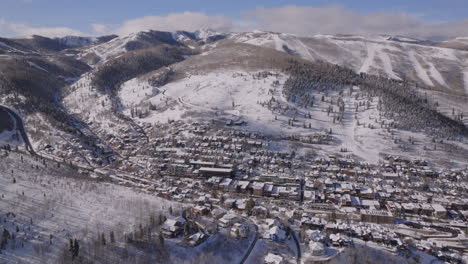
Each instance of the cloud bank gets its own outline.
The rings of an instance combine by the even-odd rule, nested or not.
[[[468,36],[468,18],[460,21],[441,23],[424,22],[416,15],[401,13],[371,13],[363,14],[352,11],[340,5],[333,5],[325,7],[317,7],[289,5],[275,8],[259,8],[243,12],[238,19],[234,20],[226,16],[220,15],[209,15],[199,12],[189,12],[173,13],[161,16],[145,16],[124,21],[118,25],[94,24],[88,25],[92,31],[87,34],[67,27],[35,27],[19,23],[13,23],[0,19],[0,35],[15,36],[25,36],[34,34],[52,37],[68,35],[94,35],[113,34],[124,35],[144,30],[174,31],[179,30],[193,31],[207,27],[217,31],[225,32],[230,31],[250,31],[255,29],[295,34],[302,36],[309,36],[319,34],[353,34],[366,35],[377,34],[400,35],[422,38],[429,38],[438,37],[451,38],[461,36]]]
[[[255,26],[263,30],[291,33],[304,36],[308,36],[318,34],[358,34],[362,35],[377,34],[402,35],[424,38],[439,37],[445,37],[468,36],[468,19],[456,22],[440,23],[432,23],[422,22],[418,16],[404,13],[377,13],[361,14],[348,10],[342,6],[336,5],[321,8],[297,6],[292,5],[276,8],[258,8],[255,10],[245,12],[243,15],[245,19],[252,21],[251,26]]]
[[[46,37],[60,37],[73,35],[78,36],[87,35],[79,30],[75,30],[67,27],[36,27],[25,24],[11,22],[0,18],[0,36],[25,37],[29,37],[33,35],[38,35]]]
[[[117,34],[123,35],[144,30],[150,29],[164,31],[178,31],[176,30],[194,31],[199,29],[208,27],[214,30],[221,31],[231,31],[234,26],[230,19],[222,15],[214,16],[210,16],[203,13],[195,12],[185,12],[181,13],[174,13],[163,16],[147,16],[125,21],[116,31]]]

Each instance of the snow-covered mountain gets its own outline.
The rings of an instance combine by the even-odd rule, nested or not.
[[[459,93],[468,93],[468,52],[460,50],[430,46],[423,42],[412,38],[381,36],[367,36],[319,35],[305,38],[292,35],[268,32],[250,32],[246,33],[232,34],[231,39],[236,42],[274,48],[311,61],[320,60],[350,68],[356,71],[383,76],[398,80],[408,80],[430,88],[445,89]]]
[[[378,96],[371,99],[358,98],[367,91],[360,90],[359,85],[339,84],[339,71],[332,69],[322,73],[327,78],[336,79],[336,83],[331,84],[332,90],[308,90],[308,96],[315,98],[313,107],[307,106],[298,99],[292,99],[284,87],[287,82],[295,78],[292,73],[284,69],[292,66],[290,60],[299,57],[306,59],[302,67],[317,67],[318,72],[322,70],[312,52],[301,39],[288,35],[259,32],[234,35],[215,43],[202,46],[200,54],[191,56],[182,61],[154,71],[145,71],[133,78],[127,79],[114,88],[117,93],[100,95],[93,87],[93,78],[99,72],[100,66],[72,86],[72,91],[63,101],[69,111],[97,128],[104,128],[103,132],[127,129],[135,124],[120,121],[119,115],[114,114],[115,109],[127,119],[138,124],[151,124],[164,123],[180,120],[189,122],[193,120],[218,120],[222,124],[231,122],[240,122],[249,130],[278,136],[285,135],[306,136],[315,133],[326,133],[331,130],[336,131],[334,143],[322,150],[331,153],[346,148],[365,160],[376,162],[381,153],[402,154],[395,143],[390,144],[392,136],[381,132],[374,126],[381,126],[381,122],[391,123],[396,120],[392,118],[384,119],[378,105]],[[367,58],[360,72],[371,73],[379,73],[378,62],[380,57],[390,56],[387,52],[395,45],[415,45],[396,43],[376,36],[369,50],[375,53],[373,58]],[[451,93],[450,88],[445,88],[446,93],[438,94],[431,90],[427,90],[431,95],[430,104],[439,104],[438,110],[450,117],[452,109],[456,113],[465,112],[464,99],[443,97]],[[404,129],[398,129],[401,138],[416,138],[422,142],[430,142],[433,135],[421,132],[427,128],[420,130],[408,131]],[[336,101],[342,101],[345,109],[342,121],[334,123],[339,114],[335,109],[331,115],[328,110]],[[366,104],[367,100],[372,100],[367,109],[355,110],[355,105]],[[428,159],[440,158],[432,153],[420,154]],[[395,71],[387,71],[397,80],[402,81]],[[422,46],[419,54],[434,48]],[[328,41],[340,42],[329,36],[321,36]],[[344,46],[349,50],[351,44],[351,40],[346,40]],[[422,152],[423,143],[412,152]],[[455,51],[444,49],[435,49],[450,54]],[[427,116],[422,115],[414,118],[426,121]],[[362,44],[360,40],[352,42],[358,48]],[[463,160],[462,156],[453,155],[454,160]],[[330,60],[338,57],[330,57],[334,51],[326,51],[331,53],[326,56]],[[348,58],[352,61],[360,59],[358,55]],[[115,102],[120,106],[116,108],[109,102]],[[409,46],[409,51],[420,48]],[[342,48],[341,53],[352,52]],[[328,84],[320,83],[319,87]],[[107,115],[106,119],[98,118]]]
[[[60,43],[69,47],[81,47],[90,45],[96,42],[98,38],[92,37],[70,36],[65,36],[67,37],[56,38],[59,42]]]
[[[179,31],[173,32],[164,32],[149,30],[131,34],[126,36],[117,37],[107,42],[99,44],[83,49],[79,55],[79,57],[93,64],[106,62],[105,61],[109,58],[124,54],[125,52],[150,48],[160,45],[183,46],[188,49],[195,50],[199,49],[202,45],[222,39],[226,36],[222,34],[208,29],[204,29],[194,32]]]
[[[176,45],[182,45],[193,50],[208,49],[216,45],[208,45],[210,43],[231,41],[271,48],[312,61],[323,61],[353,69],[354,71],[383,76],[397,80],[403,80],[410,81],[429,88],[439,90],[448,90],[460,94],[466,94],[468,90],[468,52],[456,47],[467,45],[465,38],[459,38],[451,41],[437,42],[424,41],[408,37],[398,36],[317,35],[312,37],[300,37],[288,34],[258,31],[239,33],[220,33],[207,29],[203,29],[192,33],[183,31],[169,33],[154,31],[145,31],[115,38],[108,42],[99,44],[83,49],[79,56],[91,64],[101,63],[114,56],[118,56],[126,52],[161,44]]]

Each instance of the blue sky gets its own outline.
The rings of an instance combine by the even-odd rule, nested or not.
[[[163,1],[153,0],[136,0],[130,1],[116,0],[2,0],[0,11],[0,35],[12,35],[26,33],[35,28],[55,28],[68,29],[87,34],[97,34],[92,24],[106,25],[98,33],[117,31],[125,33],[129,30],[119,31],[120,27],[127,21],[149,16],[160,17],[178,13],[189,12],[211,16],[223,17],[236,25],[245,21],[254,22],[259,27],[269,27],[268,25],[258,24],[256,14],[251,14],[260,8],[267,10],[278,9],[287,6],[297,6],[296,12],[300,12],[300,8],[327,8],[331,6],[339,7],[344,13],[363,16],[379,13],[410,16],[417,23],[455,23],[468,19],[468,0],[389,0],[385,1],[367,0],[342,0],[336,1],[314,0],[261,0],[251,1],[243,0],[227,1],[211,0],[197,1],[167,0]],[[340,13],[331,11],[333,15],[340,16]],[[331,20],[326,23],[335,23]],[[367,28],[361,31],[366,32]]]

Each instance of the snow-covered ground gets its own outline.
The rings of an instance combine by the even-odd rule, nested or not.
[[[429,77],[428,73],[425,71],[414,53],[415,52],[410,52],[409,55],[409,57],[411,61],[414,66],[414,68],[419,79],[420,79],[426,84],[430,86],[432,86],[434,85],[430,78]]]
[[[23,143],[21,137],[18,132],[17,129],[16,119],[9,113],[7,113],[13,123],[12,129],[5,129],[2,131],[0,131],[0,147],[8,145],[13,146],[17,146]]]
[[[168,84],[157,89],[150,88],[146,82],[140,82],[135,79],[127,82],[123,85],[119,96],[125,108],[124,113],[130,115],[131,107],[145,103],[150,103],[160,110],[154,112],[140,121],[152,123],[165,122],[169,119],[188,119],[199,114],[201,118],[211,118],[216,117],[247,121],[249,126],[255,127],[270,126],[275,116],[269,110],[259,104],[268,100],[272,97],[271,90],[273,90],[272,83],[277,80],[284,84],[286,75],[272,76],[263,79],[254,79],[251,72],[239,71],[220,71],[197,75],[192,75],[182,80]],[[279,129],[280,124],[276,122],[271,130]]]
[[[369,70],[371,66],[374,62],[375,55],[376,51],[376,44],[372,44],[370,43],[366,45],[367,47],[367,54],[366,58],[359,71],[358,71],[359,73],[363,72],[365,73],[369,72]]]
[[[128,127],[128,124],[124,123],[113,114],[111,98],[108,94],[101,93],[94,89],[91,84],[92,72],[84,75],[75,83],[71,87],[72,92],[63,99],[63,104],[70,113],[76,115],[84,121],[91,124],[95,128],[106,131],[109,133],[114,132],[123,127]]]
[[[464,79],[464,84],[466,93],[468,94],[468,71],[467,71],[463,73]]]
[[[60,249],[67,243],[69,238],[85,239],[93,237],[99,232],[107,232],[113,230],[119,239],[128,231],[145,221],[151,214],[167,210],[170,205],[175,211],[179,206],[175,203],[150,195],[138,192],[126,187],[105,183],[101,183],[81,177],[77,172],[64,168],[57,168],[56,164],[47,162],[37,161],[26,155],[20,158],[20,154],[10,153],[9,157],[3,157],[0,161],[0,192],[1,196],[0,203],[1,218],[5,220],[4,226],[11,232],[17,232],[15,245],[12,241],[0,255],[0,263],[44,263],[40,261],[59,254]],[[14,213],[14,217],[5,217],[8,212]],[[16,226],[20,227],[19,232],[15,231]],[[51,235],[53,241],[49,243]]]
[[[4,132],[0,133],[0,147],[8,145],[12,146],[19,145],[21,142],[18,141],[19,137],[20,138],[18,133],[16,132],[18,131],[2,131]]]

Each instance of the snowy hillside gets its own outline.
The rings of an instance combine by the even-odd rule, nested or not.
[[[150,31],[144,31],[114,38],[109,41],[92,46],[83,49],[77,57],[88,62],[93,65],[97,63],[104,63],[109,58],[118,56],[130,51],[147,49],[162,45],[167,45],[179,47],[184,47],[193,50],[197,49],[202,44],[209,41],[210,38],[217,36],[217,33],[210,31],[199,31],[192,33],[183,31],[171,32]]]
[[[7,157],[2,157],[0,164],[0,171],[9,173],[0,173],[0,209],[2,221],[2,227],[16,233],[16,238],[10,242],[0,256],[0,263],[42,263],[46,259],[58,264],[70,238],[76,238],[80,240],[90,239],[101,233],[108,233],[113,229],[118,239],[137,225],[143,223],[150,215],[164,211],[171,206],[175,209],[180,207],[176,204],[150,195],[139,193],[128,188],[106,183],[99,183],[85,175],[69,168],[57,168],[57,164],[47,161],[37,161],[25,155],[12,153]],[[10,166],[15,163],[15,167]],[[19,231],[15,231],[16,226]]]
[[[422,134],[405,131],[398,131],[398,137],[385,129],[378,129],[382,122],[392,122],[392,120],[383,120],[377,109],[378,97],[366,107],[357,109],[355,105],[361,105],[367,102],[367,98],[359,98],[359,87],[347,90],[341,96],[336,92],[323,93],[319,92],[310,94],[316,98],[325,97],[323,101],[317,100],[313,107],[305,108],[289,102],[284,98],[283,85],[288,76],[277,72],[215,71],[198,75],[193,75],[157,88],[150,86],[146,80],[135,78],[123,84],[119,93],[119,97],[124,107],[123,111],[129,118],[133,118],[139,122],[154,124],[163,123],[173,120],[218,120],[223,123],[234,122],[246,122],[244,127],[250,130],[272,135],[293,135],[308,136],[315,133],[324,134],[333,131],[334,143],[328,146],[323,146],[324,153],[332,153],[344,149],[369,162],[377,162],[383,153],[390,154],[408,155],[415,152],[421,157],[440,162],[466,162],[462,153],[468,153],[468,145],[459,145],[461,154],[452,155],[450,160],[444,160],[439,155],[452,147],[450,142],[446,142],[446,150],[432,151],[424,150],[425,142],[430,142],[432,137]],[[340,122],[335,122],[336,113],[331,115],[327,110],[340,98],[344,99],[345,108],[344,119]],[[419,143],[409,148],[403,148],[396,138],[404,139],[411,138]],[[138,117],[137,112],[144,113]]]
[[[270,123],[274,117],[271,112],[260,105],[260,103],[269,100],[273,94],[280,94],[282,91],[275,91],[273,83],[277,81],[284,84],[285,76],[279,73],[263,78],[255,78],[256,72],[234,71],[222,71],[199,75],[193,75],[176,82],[155,89],[146,85],[134,79],[123,84],[119,95],[123,104],[126,108],[123,112],[129,115],[132,106],[142,106],[146,104],[150,104],[161,110],[151,114],[140,121],[151,123],[177,119],[189,119],[197,116],[208,119],[215,117],[236,120],[246,120],[250,126],[263,126]]]
[[[105,61],[107,58],[125,53],[127,50],[125,47],[127,43],[136,39],[138,34],[132,34],[127,36],[115,38],[108,42],[96,45],[84,50],[79,56],[81,58],[88,56],[93,55],[97,56],[101,61]]]
[[[78,116],[103,138],[108,135],[130,130],[138,131],[147,124],[153,125],[182,120],[188,122],[195,120],[215,121],[219,124],[242,124],[234,127],[279,136],[305,136],[329,134],[332,130],[333,143],[322,147],[323,154],[343,151],[351,153],[367,161],[376,163],[384,154],[415,155],[443,163],[463,164],[467,161],[463,157],[468,151],[467,144],[447,141],[444,147],[434,151],[427,150],[427,145],[433,140],[430,134],[398,129],[392,131],[385,126],[394,123],[395,119],[383,117],[378,105],[379,97],[369,97],[358,87],[345,86],[336,90],[310,90],[307,96],[315,99],[312,108],[285,97],[284,84],[292,76],[283,70],[291,56],[262,46],[272,44],[280,51],[286,46],[301,55],[311,51],[302,41],[291,36],[256,32],[237,39],[240,43],[233,43],[228,40],[223,40],[202,53],[165,68],[137,76],[115,87],[116,94],[103,93],[93,87],[92,82],[96,71],[82,76],[80,80],[71,86],[71,93],[64,98],[64,104],[69,112]],[[375,37],[372,43],[366,44],[372,53],[360,66],[360,72],[374,72],[377,62],[383,57],[390,58],[389,51],[399,52],[395,46],[383,37]],[[445,115],[455,119],[466,110],[461,101],[450,107],[448,103],[455,100],[446,98],[444,93],[431,93],[431,104],[440,104],[439,110]],[[413,60],[419,72],[428,82],[433,80],[418,62],[417,53],[411,48],[409,58]],[[385,60],[387,73],[395,79],[400,80],[389,59]],[[440,159],[438,155],[454,150],[451,159]],[[432,75],[442,83],[445,79],[432,67]],[[409,139],[419,142],[408,148],[401,141]],[[453,57],[456,50],[438,49]],[[348,58],[357,61],[359,50],[355,50],[357,56]],[[342,101],[343,113],[337,103]],[[362,45],[355,40],[355,47]],[[321,36],[327,40],[332,37]],[[294,39],[295,47],[290,44]],[[428,96],[421,92],[421,97]],[[352,44],[343,41],[347,46]]]
[[[81,47],[90,45],[96,42],[97,40],[98,39],[94,37],[90,37],[70,36],[65,36],[67,37],[57,38],[57,39],[60,43],[69,47],[75,48],[76,47]]]
[[[237,33],[231,36],[232,41],[273,48],[298,56],[311,61],[320,60],[348,67],[356,71],[379,75],[398,80],[407,79],[419,83],[424,86],[447,89],[453,92],[468,93],[467,79],[465,74],[468,69],[468,52],[458,50],[428,46],[416,44],[417,40],[402,38],[394,38],[383,36],[349,36],[319,35],[307,38],[299,37],[292,35],[266,32]]]

